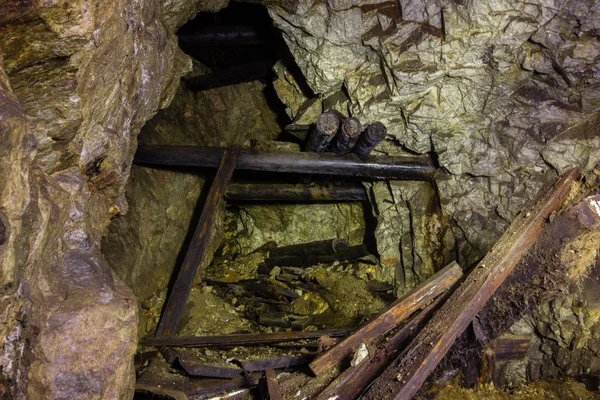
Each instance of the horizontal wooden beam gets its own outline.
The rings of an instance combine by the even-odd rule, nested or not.
[[[167,337],[155,337],[142,340],[140,344],[144,346],[192,347],[219,347],[260,345],[286,342],[310,339],[318,339],[323,336],[334,337],[342,337],[347,335],[351,332],[346,329],[333,329],[329,330],[301,331],[249,334],[238,334],[209,336]]]
[[[365,188],[359,183],[355,184],[349,183],[338,185],[331,185],[323,186],[312,184],[242,183],[236,183],[234,182],[229,185],[225,194],[225,199],[229,201],[250,202],[292,202],[296,203],[303,202],[342,202],[365,201],[368,199]]]
[[[183,79],[187,88],[193,91],[199,91],[236,84],[244,82],[248,82],[262,78],[271,73],[271,68],[275,62],[272,60],[263,60],[241,65],[217,71],[210,74],[200,75],[195,77]]]
[[[394,179],[399,180],[430,180],[436,169],[431,159],[427,157],[369,156],[362,159],[354,154],[339,156],[332,153],[286,152],[262,151],[243,148],[240,152],[236,169],[243,170],[287,173],[348,176],[376,180]],[[216,168],[225,149],[216,147],[140,145],[133,161],[138,164]]]

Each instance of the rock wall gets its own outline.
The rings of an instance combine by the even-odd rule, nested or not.
[[[0,168],[4,180],[0,188],[0,217],[1,313],[0,336],[2,340],[0,362],[2,373],[0,391],[5,398],[131,398],[134,379],[132,356],[136,348],[137,313],[134,295],[112,272],[100,250],[100,241],[113,215],[127,208],[123,194],[136,144],[136,137],[143,124],[159,109],[169,104],[179,83],[179,77],[191,68],[191,60],[179,50],[172,28],[182,23],[190,14],[171,10],[167,22],[163,16],[163,4],[159,1],[138,2],[97,0],[67,2],[5,2],[0,5],[0,49],[2,56],[0,67]],[[181,2],[180,9],[189,8]]]
[[[203,201],[202,194],[209,189],[204,186],[206,171],[189,169],[163,169],[135,165],[126,192],[126,198],[129,205],[127,214],[115,217],[102,244],[104,254],[118,276],[131,287],[140,304],[161,292],[165,292],[175,269],[181,263],[186,236],[193,230],[200,214],[199,200]],[[171,105],[157,114],[143,129],[140,138],[140,143],[151,144],[224,146],[235,144],[247,146],[252,139],[268,140],[277,138],[280,131],[275,113],[270,110],[263,94],[264,85],[256,81],[199,92],[188,91],[184,85],[180,86]],[[204,267],[210,263],[214,252],[220,244],[223,234],[224,205],[217,215],[217,221],[203,263]],[[156,325],[155,316],[142,314],[139,335],[144,336],[152,333]],[[206,73],[206,69],[197,64],[193,74]]]
[[[378,152],[393,153],[436,153],[440,166],[450,174],[437,182],[444,216],[451,221],[458,247],[461,264],[467,266],[483,255],[492,245],[525,202],[558,171],[575,165],[590,169],[600,159],[598,126],[594,121],[600,106],[598,101],[600,45],[597,40],[599,6],[595,3],[562,0],[551,2],[543,0],[525,4],[514,1],[438,1],[331,0],[320,2],[298,0],[285,7],[267,3],[276,25],[280,29],[308,84],[319,97],[325,99],[340,90],[346,94],[350,113],[365,122],[379,120],[387,124],[389,136]]]
[[[510,0],[488,1],[329,0],[321,2],[299,0],[283,5],[266,2],[308,84],[325,108],[334,108],[359,118],[364,123],[378,120],[387,124],[389,136],[376,152],[394,154],[433,154],[446,174],[437,176],[435,188],[441,207],[432,219],[425,208],[413,208],[424,203],[424,197],[411,198],[417,189],[405,183],[375,184],[372,188],[375,214],[378,218],[376,237],[385,279],[395,279],[401,294],[441,265],[443,259],[454,256],[464,268],[470,266],[487,252],[525,203],[555,175],[575,165],[589,171],[600,161],[600,91],[600,43],[596,37],[600,24],[600,4],[573,0],[518,2]],[[597,301],[588,278],[579,290],[540,308],[532,318],[536,341],[529,365],[529,378],[551,375],[593,373],[598,372]],[[279,66],[276,87],[291,116],[298,114],[303,100],[297,83]],[[418,233],[419,219],[441,223],[430,237]],[[455,241],[456,253],[452,253],[452,235]],[[453,229],[449,236],[445,225]]]

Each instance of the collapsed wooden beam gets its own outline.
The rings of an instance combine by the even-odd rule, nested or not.
[[[440,296],[385,342],[381,349],[376,352],[373,356],[354,367],[350,367],[345,370],[320,393],[314,400],[326,400],[334,398],[341,399],[356,399],[367,388],[369,384],[375,380],[396,357],[409,340],[412,339],[431,317],[434,313],[449,296],[445,294]]]
[[[354,154],[339,156],[332,153],[286,152],[263,151],[248,149],[240,150],[237,169],[256,171],[307,174],[348,176],[366,178],[376,180],[394,179],[399,180],[430,180],[436,169],[431,159],[426,157],[370,156],[363,159]],[[138,164],[201,167],[216,168],[225,149],[215,147],[142,145],[138,147],[134,160]]]
[[[543,192],[531,206],[523,210],[496,244],[471,273],[460,287],[452,295],[410,345],[385,371],[364,396],[366,400],[386,399],[407,400],[413,397],[426,379],[446,354],[458,335],[462,333],[535,241],[548,217],[563,205],[580,175],[578,170],[571,170],[559,178],[551,187]]]
[[[155,337],[142,340],[140,344],[144,346],[194,347],[220,347],[243,346],[248,346],[279,343],[286,342],[310,339],[318,339],[324,336],[333,338],[347,336],[351,332],[346,329],[333,329],[329,330],[299,331],[251,334],[238,334],[209,336],[167,337]]]
[[[343,360],[358,349],[362,343],[367,344],[377,337],[387,332],[413,313],[426,306],[428,302],[443,293],[457,283],[462,276],[462,270],[454,261],[409,293],[392,303],[388,309],[381,313],[352,334],[339,342],[312,362],[310,367],[314,374],[319,375],[332,368],[339,366]]]
[[[536,309],[540,305],[552,300],[569,288],[578,283],[588,265],[568,265],[568,261],[561,257],[567,247],[583,256],[573,245],[591,234],[600,234],[600,216],[596,208],[600,203],[600,195],[594,192],[577,202],[548,222],[534,245],[517,265],[511,274],[473,321],[478,343],[484,345],[498,337],[526,314]],[[578,258],[573,258],[572,264],[578,262]]]
[[[244,372],[249,372],[264,371],[268,369],[278,369],[302,366],[307,364],[314,359],[314,354],[306,354],[298,357],[288,356],[281,357],[274,359],[252,360],[238,361]]]
[[[266,369],[264,375],[266,384],[268,400],[281,400],[283,399],[277,378],[277,375],[274,369]]]
[[[237,163],[239,148],[233,147],[223,153],[219,165],[217,172],[211,186],[206,203],[203,208],[199,221],[174,284],[170,293],[157,328],[156,337],[167,337],[176,333],[195,277],[200,267],[219,205],[221,204],[226,187],[230,180]]]
[[[229,201],[270,202],[339,202],[366,201],[368,198],[364,187],[360,184],[349,184],[322,186],[306,184],[278,184],[274,183],[264,184],[253,184],[233,183],[229,185],[225,194],[225,199]]]

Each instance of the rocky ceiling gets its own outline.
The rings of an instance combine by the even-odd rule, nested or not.
[[[9,398],[131,398],[134,386],[133,356],[138,342],[138,302],[166,286],[204,180],[197,175],[131,167],[138,134],[148,143],[221,145],[279,138],[281,120],[262,95],[264,84],[253,82],[195,93],[180,84],[180,76],[207,71],[179,49],[175,32],[199,11],[217,12],[228,2],[186,0],[37,2],[0,0],[0,169],[3,180],[0,186],[1,390]],[[467,267],[486,253],[528,199],[559,172],[575,165],[589,171],[600,159],[600,41],[600,4],[577,0],[491,1],[264,0],[274,26],[279,29],[309,89],[285,63],[276,64],[274,88],[293,122],[303,121],[326,109],[335,109],[366,122],[381,121],[388,126],[388,137],[376,152],[391,154],[431,154],[442,169],[434,184],[373,183],[371,187],[376,243],[381,262],[380,279],[395,282],[401,294],[427,277],[452,257]],[[600,372],[597,301],[583,292],[541,308],[532,324],[539,333],[540,358],[553,356],[554,374],[588,365]],[[269,213],[257,207],[244,210],[240,224],[254,231],[242,244],[248,254],[272,229]],[[338,236],[361,237],[364,209],[347,205],[335,208],[341,226],[332,228]],[[139,279],[157,259],[161,267],[151,279]],[[290,214],[306,218],[307,211],[297,208]],[[215,231],[213,248],[218,247],[220,233]],[[242,98],[247,108],[235,108]],[[332,215],[326,206],[319,213]]]

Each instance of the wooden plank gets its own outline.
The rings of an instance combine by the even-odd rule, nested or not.
[[[314,255],[292,256],[276,256],[267,258],[264,262],[268,267],[281,266],[303,267],[307,267],[321,263],[330,263],[336,261],[342,261],[355,259],[367,256],[369,253],[366,245],[356,245],[330,255]]]
[[[157,337],[167,337],[175,334],[191,289],[193,281],[200,267],[217,211],[223,199],[223,195],[235,168],[239,153],[239,147],[232,147],[223,153],[217,172],[210,189],[206,203],[203,208],[199,221],[174,285],[170,293],[155,335]]]
[[[409,180],[430,180],[437,169],[430,157],[371,156],[361,159],[355,154],[340,156],[330,153],[292,152],[281,152],[244,149],[240,151],[237,168],[243,170],[290,173],[360,177],[376,180],[384,179]],[[191,146],[158,146],[140,145],[135,155],[134,162],[140,164],[205,167],[212,168],[217,166],[224,149],[218,148]]]
[[[278,247],[269,252],[269,257],[296,256],[321,255],[332,255],[348,249],[349,247],[347,241],[341,238],[330,239],[311,242]]]
[[[272,359],[238,361],[245,372],[264,371],[268,369],[278,369],[301,366],[307,364],[314,359],[313,353],[296,357],[289,356]]]
[[[344,371],[320,393],[314,400],[327,400],[332,398],[345,399],[356,399],[367,388],[370,383],[374,381],[397,356],[402,349],[417,333],[446,300],[449,296],[445,294],[440,296],[391,337],[374,356],[366,360],[354,367],[349,367]]]
[[[274,369],[268,369],[264,371],[268,395],[268,400],[281,400],[283,399],[277,378],[277,375]]]
[[[388,368],[363,397],[368,400],[383,399],[398,399],[407,400],[413,397],[426,379],[446,354],[455,340],[465,329],[535,241],[550,214],[561,207],[568,197],[574,184],[580,177],[578,170],[571,170],[564,174],[548,189],[542,192],[532,206],[523,210],[496,244],[471,273],[466,280],[432,319],[403,353]]]
[[[366,201],[368,198],[364,187],[359,183],[347,183],[340,185],[332,185],[322,186],[311,184],[243,183],[233,183],[229,185],[225,194],[225,199],[229,201],[272,202],[343,202]]]
[[[362,343],[367,344],[377,337],[387,332],[413,313],[422,308],[430,301],[453,286],[462,276],[462,271],[457,263],[453,262],[406,295],[397,300],[386,310],[349,336],[344,339],[324,353],[310,364],[311,370],[317,375],[321,374],[330,369],[337,366],[348,356],[356,351]]]
[[[180,357],[179,362],[181,366],[185,372],[192,376],[202,377],[223,378],[234,378],[242,374],[242,370],[239,368],[210,365],[197,364],[190,362],[184,358]]]
[[[591,234],[600,230],[600,217],[597,213],[595,204],[599,204],[600,196],[594,190],[576,202],[547,223],[535,243],[488,302],[473,321],[473,326],[478,341],[472,345],[481,347],[499,337],[517,321],[541,305],[554,299],[578,281],[584,271],[565,264],[562,258],[555,256],[563,253],[567,247]],[[469,343],[458,339],[457,343]],[[479,349],[475,348],[471,353],[477,353]]]
[[[258,385],[263,373],[252,373],[226,380],[220,379],[196,379],[191,381],[191,388],[189,391],[189,396],[195,399],[201,398],[205,398],[222,394],[243,388],[247,388]]]
[[[532,337],[530,336],[501,336],[490,343],[489,349],[494,353],[496,362],[502,362],[519,360],[523,360],[527,355],[530,348]]]

